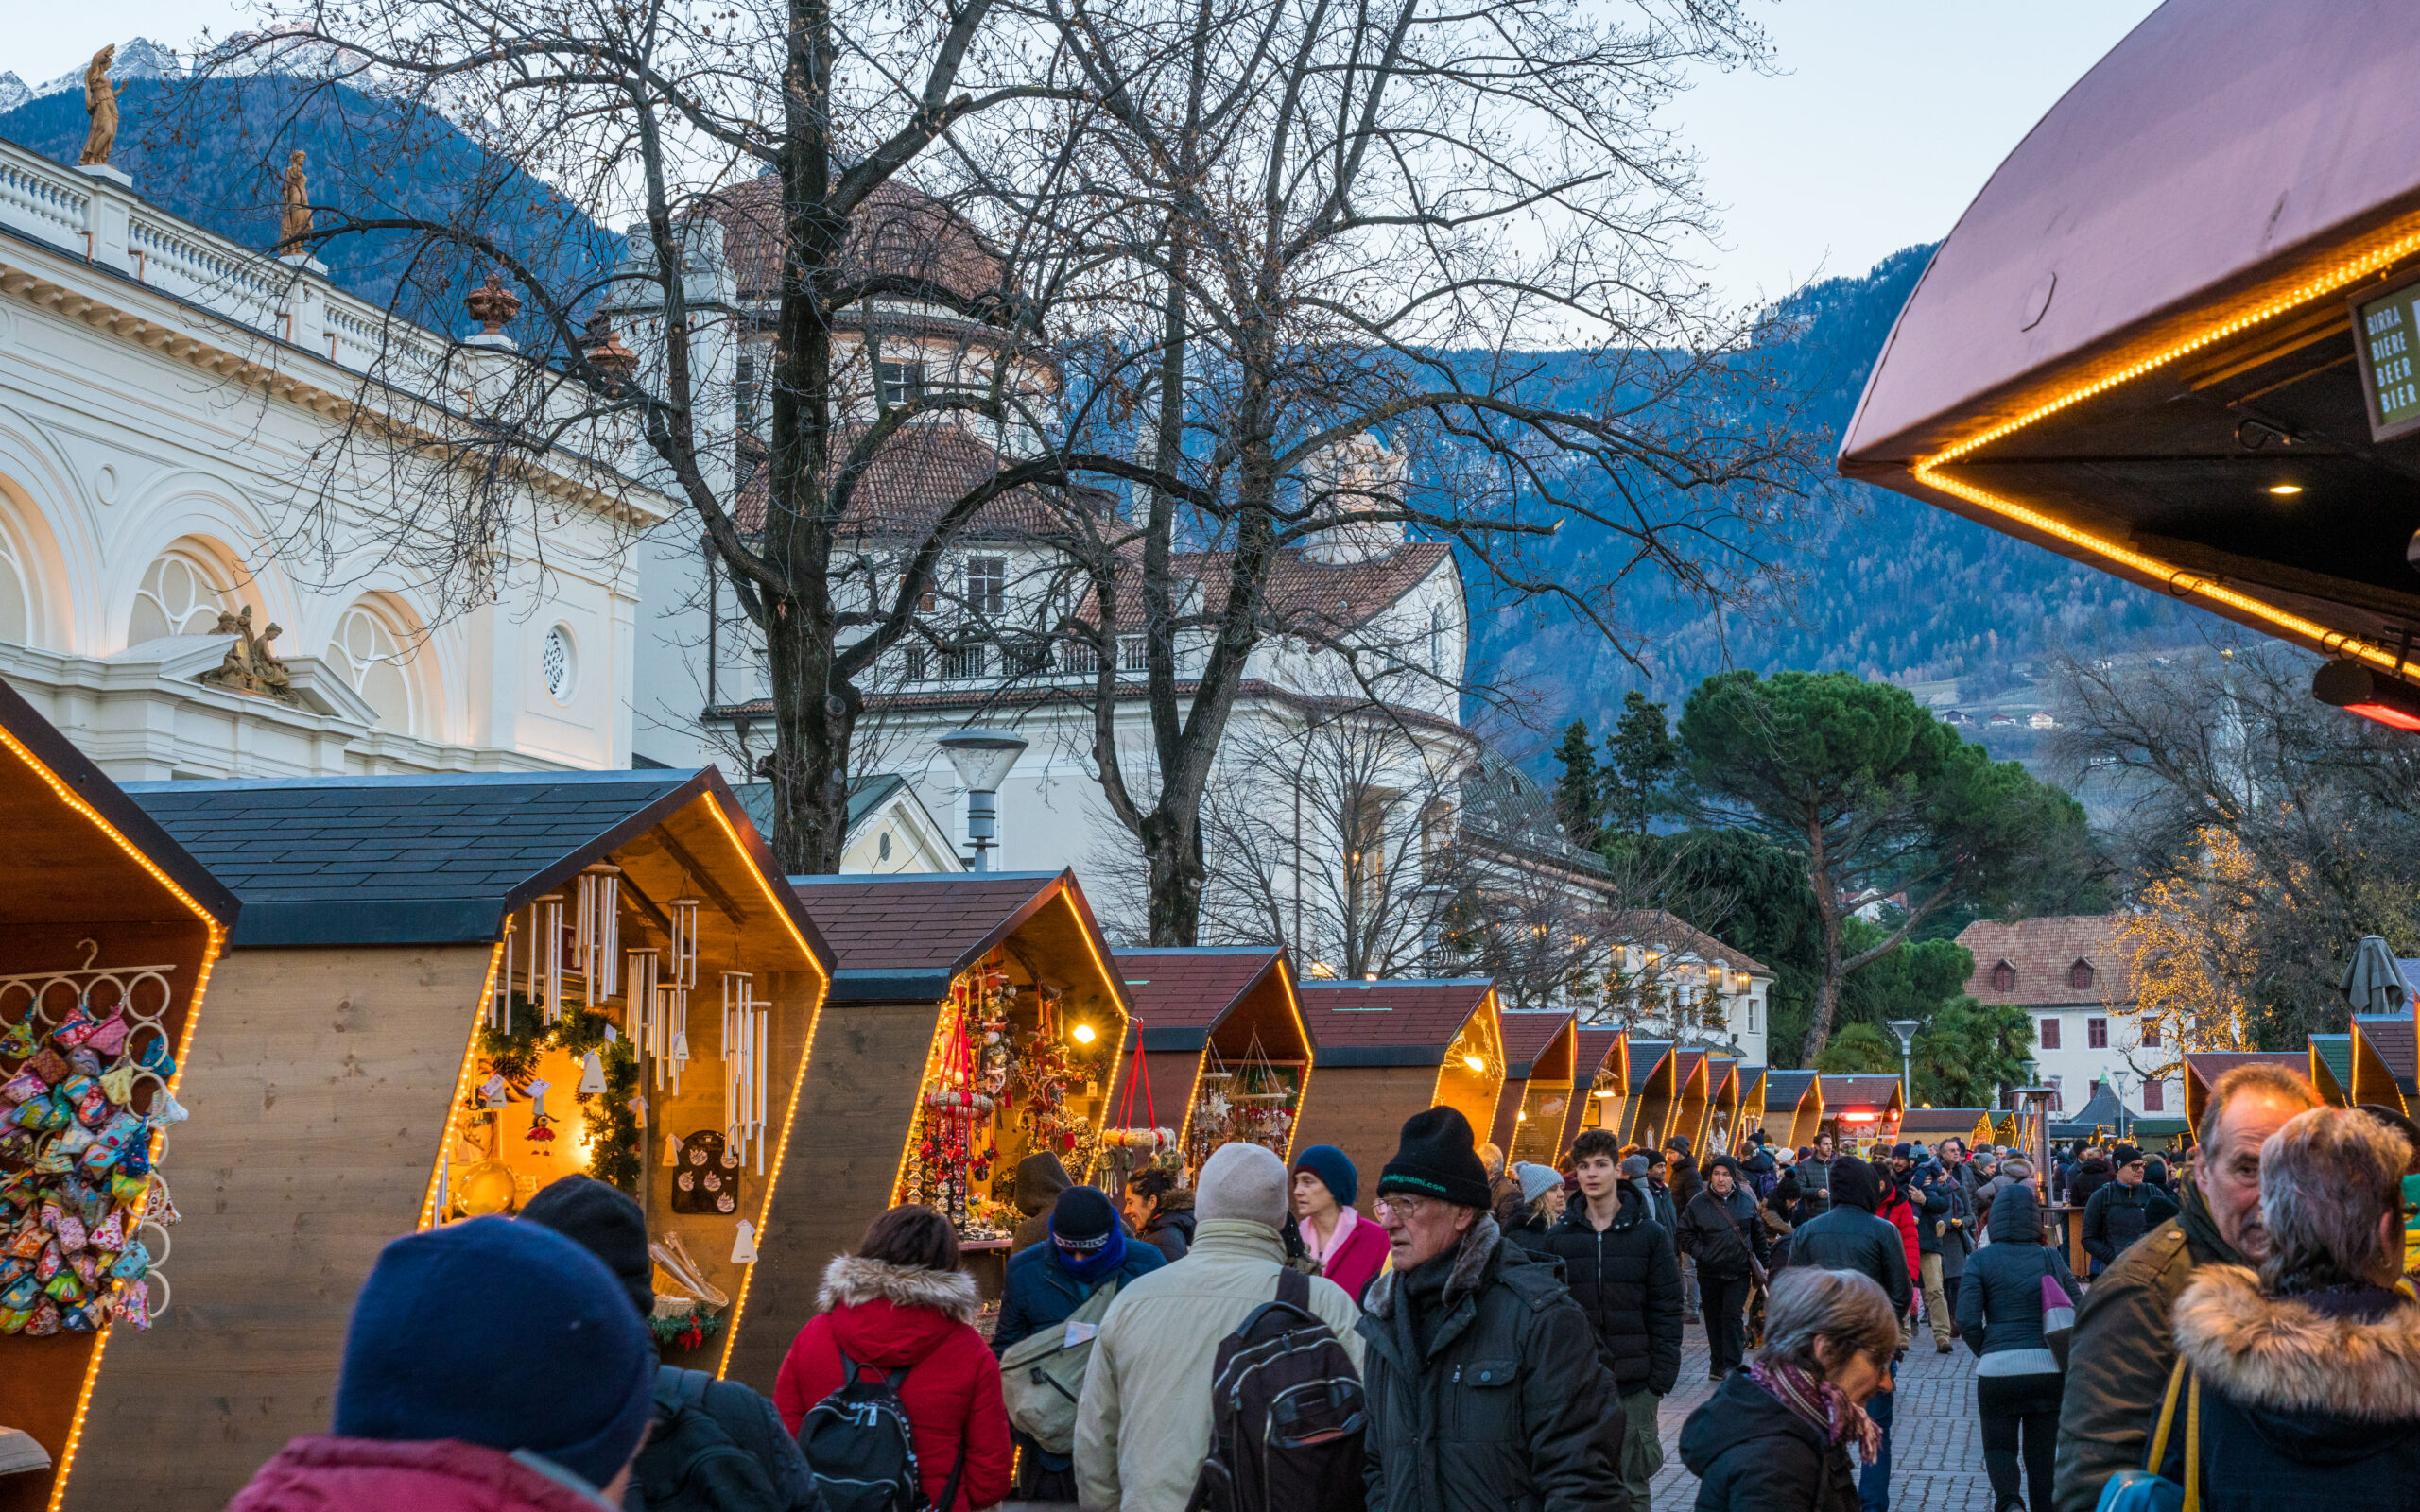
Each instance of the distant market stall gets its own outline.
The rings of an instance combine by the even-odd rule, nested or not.
[[[1076,1180],[1107,1179],[1127,1162],[1176,1158],[1178,1108],[1162,1109],[1162,1124],[1143,1125],[1147,1098],[1122,1093],[1131,1012],[1120,974],[1073,872],[799,876],[788,880],[835,955],[832,1002],[821,1021],[802,1098],[801,1125],[812,1133],[816,1179],[776,1203],[759,1289],[780,1315],[801,1321],[813,1314],[823,1268],[889,1207],[911,1202],[936,1207],[955,1223],[980,1284],[996,1296],[1017,1212],[1014,1187],[1017,1163],[1029,1153],[1055,1154]],[[788,1340],[751,1340],[735,1357],[734,1373],[768,1391]]]
[[[178,1161],[211,1170],[210,1220],[177,1234],[177,1322],[117,1349],[91,1404],[90,1427],[141,1438],[175,1460],[177,1483],[198,1504],[222,1502],[291,1436],[323,1431],[352,1299],[383,1245],[400,1233],[474,1214],[515,1211],[538,1188],[571,1171],[609,1180],[641,1198],[657,1248],[658,1333],[670,1359],[726,1368],[754,1316],[755,1255],[783,1172],[804,1058],[828,981],[825,952],[728,787],[709,769],[139,783],[129,794],[244,904],[184,1078],[195,1119],[179,1131]],[[160,1486],[158,1461],[121,1453],[79,1475],[74,1504],[136,1504]],[[789,1338],[778,1311],[755,1333]]]
[[[1625,1143],[1658,1147],[1670,1131],[1678,1100],[1675,1045],[1670,1041],[1632,1040],[1628,1043],[1633,1091],[1625,1106],[1621,1134]]]
[[[2308,1052],[2188,1052],[2185,1055],[2186,1115],[2193,1128],[2201,1127],[2210,1088],[2229,1071],[2240,1065],[2262,1063],[2279,1066],[2303,1075],[2309,1074]]]
[[[15,1512],[56,1506],[72,1488],[79,1504],[103,1505],[95,1483],[124,1484],[127,1466],[158,1468],[158,1442],[147,1430],[87,1412],[86,1403],[105,1380],[121,1370],[153,1324],[188,1325],[192,1275],[170,1237],[178,1216],[168,1178],[185,1176],[188,1206],[218,1177],[180,1127],[191,1049],[238,905],[226,889],[6,683],[0,683],[0,838],[10,861],[9,884],[0,890],[0,1425],[27,1434],[47,1456],[50,1468],[0,1476],[0,1509]],[[174,1230],[187,1244],[222,1222],[203,1201],[203,1222]],[[171,1291],[171,1269],[189,1289]]]
[[[1178,1160],[1187,1183],[1212,1151],[1228,1143],[1249,1139],[1288,1159],[1309,1088],[1311,1050],[1289,962],[1283,948],[1236,947],[1119,951],[1111,957],[1133,1010],[1144,1072],[1143,1126],[1170,1126],[1179,1136]]]
[[[1327,1143],[1344,1150],[1361,1174],[1365,1211],[1379,1171],[1395,1151],[1402,1123],[1431,1106],[1452,1106],[1470,1121],[1477,1138],[1485,1139],[1504,1084],[1505,1067],[1497,1000],[1491,978],[1303,983],[1300,998],[1314,1045],[1318,1095],[1310,1102],[1296,1136],[1298,1148]]]
[[[1739,1089],[1737,1134],[1734,1149],[1743,1148],[1750,1137],[1763,1129],[1767,1083],[1770,1068],[1755,1064],[1741,1064],[1737,1072]]]
[[[1822,1075],[1821,1082],[1824,1104],[1823,1130],[1833,1135],[1839,1150],[1871,1156],[1874,1146],[1896,1142],[1904,1111],[1903,1091],[1899,1077],[1875,1074]]]
[[[1573,1070],[1576,1057],[1576,1018],[1565,1010],[1504,1011],[1499,1022],[1505,1058],[1505,1077],[1489,1140],[1507,1153],[1508,1160],[1554,1165],[1562,1153],[1561,1133],[1574,1095]]]
[[[1993,1110],[1982,1108],[1919,1108],[1907,1110],[1899,1125],[1899,1137],[1911,1142],[1920,1141],[1930,1146],[1946,1138],[1954,1136],[1963,1141],[1969,1148],[1991,1138],[1994,1127]]]
[[[1565,1114],[1560,1149],[1567,1150],[1582,1129],[1604,1127],[1619,1130],[1629,1090],[1626,1031],[1617,1028],[1585,1027],[1576,1030],[1572,1102]]]
[[[1764,1123],[1769,1139],[1792,1150],[1812,1146],[1824,1121],[1824,1105],[1820,1075],[1812,1071],[1769,1070],[1765,1079]]]

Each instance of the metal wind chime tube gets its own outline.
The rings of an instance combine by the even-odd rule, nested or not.
[[[561,1018],[562,1004],[563,899],[560,894],[547,894],[531,903],[530,936],[527,949],[527,996],[542,1010],[544,1022],[553,1024]]]
[[[577,879],[574,934],[574,967],[582,973],[585,1005],[596,1008],[616,995],[619,989],[618,900],[619,869],[600,863],[586,869]]]
[[[667,904],[671,928],[669,936],[669,981],[663,985],[664,999],[660,1014],[659,1048],[660,1067],[669,1071],[673,1092],[680,1092],[683,1070],[691,1057],[686,1033],[688,996],[698,983],[700,938],[700,900],[677,898]]]
[[[745,1162],[752,1148],[759,1175],[763,1169],[766,1087],[765,1059],[769,1003],[753,998],[752,973],[730,971],[722,973],[723,1036],[721,1040],[725,1095],[725,1134],[727,1144]]]
[[[496,974],[494,990],[489,1005],[488,1025],[509,1035],[510,1031],[510,1003],[514,974],[514,950],[517,922],[516,916],[508,915],[504,920],[501,943],[500,969]]]
[[[627,953],[626,973],[627,990],[624,1027],[632,1048],[632,1053],[643,1064],[655,1055],[655,1021],[660,1015],[657,984],[659,954],[653,947],[632,949]]]

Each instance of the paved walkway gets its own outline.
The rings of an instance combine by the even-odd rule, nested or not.
[[[1917,1337],[1900,1369],[1893,1437],[1893,1512],[1990,1512],[1992,1502],[1975,1412],[1974,1356],[1962,1343],[1951,1355],[1937,1354],[1928,1328],[1919,1325]],[[1676,1444],[1683,1421],[1714,1389],[1705,1378],[1707,1355],[1703,1329],[1686,1328],[1680,1386],[1663,1402],[1659,1433],[1666,1453],[1665,1469],[1654,1478],[1653,1512],[1689,1512],[1699,1483],[1679,1462]]]

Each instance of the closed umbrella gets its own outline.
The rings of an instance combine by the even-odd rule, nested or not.
[[[2356,1014],[2387,1014],[2403,1012],[2408,997],[2408,988],[2397,961],[2384,938],[2373,934],[2360,939],[2339,987]]]

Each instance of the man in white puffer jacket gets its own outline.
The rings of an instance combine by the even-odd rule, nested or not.
[[[1196,1189],[1197,1229],[1187,1256],[1127,1283],[1106,1314],[1086,1374],[1073,1448],[1081,1506],[1088,1512],[1184,1512],[1208,1447],[1212,1425],[1211,1389],[1218,1348],[1257,1307],[1274,1298],[1285,1252],[1279,1231],[1288,1211],[1288,1173],[1276,1156],[1258,1144],[1236,1143],[1218,1149],[1203,1165]],[[1330,1326],[1358,1368],[1362,1358],[1357,1309],[1345,1291],[1322,1277],[1309,1282],[1311,1308]]]

